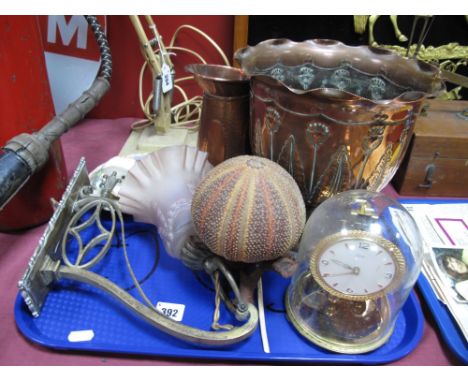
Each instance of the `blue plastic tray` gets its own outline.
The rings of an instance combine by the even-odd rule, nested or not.
[[[422,337],[424,321],[420,305],[412,292],[396,321],[394,333],[385,345],[370,353],[359,355],[350,355],[333,353],[317,347],[300,336],[286,318],[283,301],[285,290],[290,282],[273,273],[266,273],[263,278],[265,295],[266,321],[271,350],[269,354],[263,352],[259,329],[244,342],[225,348],[204,348],[195,346],[166,335],[134,315],[109,296],[93,287],[80,283],[64,280],[57,283],[50,292],[40,316],[33,319],[19,294],[15,306],[15,315],[17,326],[24,336],[32,341],[57,350],[83,351],[191,358],[242,361],[312,363],[377,364],[388,363],[403,357],[414,349]],[[154,227],[131,222],[126,225],[129,256],[137,276],[143,283],[143,287],[154,303],[161,301],[186,305],[182,322],[208,330],[211,323],[214,304],[214,293],[211,289],[209,281],[203,273],[194,273],[166,253]],[[109,253],[95,271],[116,282],[137,297],[127,272],[119,243],[116,239]],[[94,330],[94,338],[87,342],[69,342],[67,338],[72,330]],[[229,322],[230,315],[222,310],[220,323]]]
[[[452,315],[445,305],[440,301],[439,301],[428,280],[421,274],[418,280],[417,285],[429,307],[438,326],[441,334],[449,349],[461,360],[466,364],[468,364],[468,344],[458,326]],[[406,204],[444,204],[467,203],[467,200],[453,199],[422,199],[402,198],[399,203]]]

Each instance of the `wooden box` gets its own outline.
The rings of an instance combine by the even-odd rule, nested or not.
[[[418,117],[411,143],[402,164],[392,180],[393,187],[400,195],[409,196],[463,197],[468,197],[468,101],[447,101],[431,100],[427,113]]]

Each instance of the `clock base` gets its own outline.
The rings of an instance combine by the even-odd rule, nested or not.
[[[360,301],[353,301],[337,298],[324,291],[313,279],[309,272],[305,272],[299,279],[296,285],[291,284],[285,296],[285,303],[287,315],[290,321],[299,333],[311,342],[321,347],[338,353],[351,354],[365,353],[376,349],[386,343],[393,332],[394,323],[389,324],[390,314],[389,300],[385,297],[372,300]]]

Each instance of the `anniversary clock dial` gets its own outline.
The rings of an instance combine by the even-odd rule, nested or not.
[[[338,297],[353,300],[364,300],[379,297],[390,291],[397,283],[405,268],[405,260],[399,249],[392,243],[385,239],[373,236],[367,232],[361,231],[345,231],[345,232],[332,235],[325,238],[321,241],[312,254],[310,268],[313,276],[317,283],[328,292]]]

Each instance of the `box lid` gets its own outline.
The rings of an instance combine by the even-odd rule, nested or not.
[[[426,157],[432,157],[436,152],[441,157],[460,159],[468,158],[468,101],[452,101],[428,100],[430,105],[426,115],[420,115],[417,120],[414,132],[414,141],[411,154],[415,156]]]

